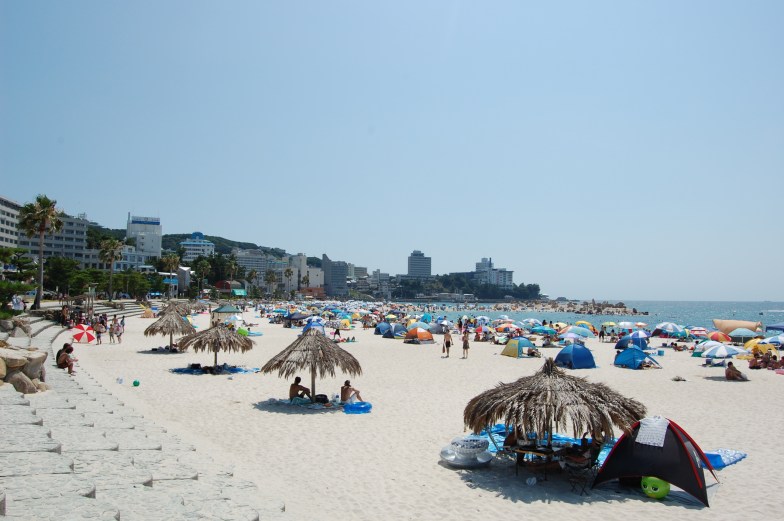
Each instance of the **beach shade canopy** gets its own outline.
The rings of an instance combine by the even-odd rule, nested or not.
[[[592,487],[608,481],[616,479],[631,483],[638,488],[642,477],[649,476],[658,478],[678,487],[708,506],[707,490],[703,468],[707,468],[718,482],[709,460],[694,440],[677,424],[665,418],[656,417],[644,419],[634,424],[631,433],[624,433],[611,450],[597,475]]]
[[[541,369],[532,375],[523,377],[512,383],[501,383],[470,400],[464,411],[464,423],[476,434],[500,421],[508,427],[515,426],[525,433],[535,433],[539,439],[549,438],[550,444],[554,431],[570,431],[576,437],[587,431],[594,436],[613,436],[614,426],[628,432],[634,423],[645,415],[645,406],[639,402],[624,396],[603,384],[589,382],[583,378],[568,375],[556,366],[552,358],[548,358]]]
[[[637,330],[628,335],[633,339],[647,339],[650,335],[646,332],[642,330]]]
[[[321,333],[326,335],[326,332],[324,324],[319,322],[313,321],[309,322],[307,322],[303,329],[303,333],[304,332],[310,329],[314,329],[320,331]]]
[[[733,330],[729,333],[730,338],[734,341],[742,342],[762,335],[758,333],[747,328],[740,327]]]
[[[747,350],[727,344],[719,343],[713,343],[718,344],[703,348],[702,357],[709,358],[730,358],[736,355],[749,353]]]
[[[501,355],[519,358],[526,356],[527,350],[529,348],[534,348],[534,344],[525,338],[518,338],[508,341],[501,353]]]
[[[556,356],[554,361],[557,366],[572,369],[581,369],[596,368],[595,360],[590,350],[584,346],[579,344],[572,344],[563,348]]]
[[[544,326],[543,326],[532,327],[531,332],[533,333],[545,335],[554,335],[556,334],[556,330],[552,328]]]
[[[173,345],[173,335],[183,336],[192,334],[196,331],[191,323],[178,314],[176,310],[171,310],[170,312],[166,312],[159,316],[157,320],[145,329],[144,336],[169,335],[169,350]]]
[[[418,328],[423,329],[429,329],[429,324],[419,321],[413,321],[407,326],[407,330],[410,331],[410,330]]]
[[[171,301],[165,305],[159,313],[159,317],[162,314],[174,313],[178,315],[183,316],[189,314],[191,310],[191,305],[187,302],[183,302]]]
[[[777,323],[779,324],[774,324],[766,326],[766,331],[776,330],[780,331],[784,331],[784,323]]]
[[[709,332],[706,328],[702,327],[691,327],[693,328],[688,328],[690,334],[695,337],[707,337]]]
[[[352,376],[358,376],[362,374],[361,366],[355,357],[319,332],[314,329],[309,329],[300,336],[291,344],[267,362],[261,369],[262,373],[272,373],[277,372],[279,377],[291,378],[301,371],[309,371],[311,375],[311,397],[316,395],[315,379],[318,374],[319,378],[335,377],[337,369]]]
[[[618,354],[613,362],[615,366],[633,369],[639,369],[642,364],[647,360],[659,366],[661,365],[652,357],[637,347],[633,346],[626,349]]]
[[[408,330],[405,336],[404,343],[422,344],[431,344],[435,342],[431,333],[428,329],[418,327]]]
[[[731,338],[726,334],[720,331],[712,331],[707,334],[707,338],[713,341],[720,342],[731,342]]]
[[[572,333],[581,337],[586,338],[592,338],[596,336],[594,334],[589,328],[573,325],[565,328],[560,331],[560,334]]]
[[[784,344],[784,334],[768,337],[761,341],[762,344],[769,344],[780,345]]]
[[[73,336],[73,341],[80,343],[89,343],[97,338],[94,330],[91,326],[84,324],[77,324],[72,330],[71,332]]]
[[[254,342],[247,336],[243,336],[221,324],[200,332],[190,334],[179,339],[178,346],[182,352],[192,347],[195,352],[204,351],[212,351],[214,354],[214,366],[217,367],[217,357],[219,351],[245,352],[253,348]]]
[[[431,333],[439,334],[443,334],[447,332],[449,329],[448,325],[445,325],[441,323],[435,323],[435,322],[430,324],[429,328],[428,328]]]
[[[675,333],[679,333],[684,331],[683,327],[677,324],[670,322],[663,322],[656,325],[652,334],[652,336],[656,336],[669,335]]]
[[[374,334],[378,335],[382,335],[386,333],[387,331],[391,329],[391,324],[387,322],[381,322],[375,326]]]
[[[635,324],[629,321],[622,321],[617,324],[617,328],[618,327],[622,329],[633,329],[635,326]]]
[[[408,332],[403,325],[398,323],[391,324],[391,327],[382,334],[382,338],[396,338],[401,339],[405,337]]]

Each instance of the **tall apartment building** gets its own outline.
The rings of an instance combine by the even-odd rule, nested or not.
[[[22,205],[4,197],[0,196],[0,247],[9,248],[16,248],[18,244],[19,233],[23,233],[18,230],[18,215]]]
[[[62,230],[54,234],[47,234],[44,239],[44,258],[56,256],[77,260],[80,264],[84,264],[87,241],[87,233],[89,222],[86,218],[63,215],[60,218],[63,223]],[[18,247],[28,250],[28,255],[34,258],[38,256],[39,241],[37,237],[27,237],[24,232],[19,231],[18,242]]]
[[[475,280],[481,284],[488,284],[498,286],[504,288],[509,288],[513,286],[513,271],[502,268],[498,269],[494,268],[493,263],[491,258],[482,258],[481,261],[475,264]]]
[[[182,258],[182,262],[191,262],[200,256],[208,257],[214,254],[215,250],[215,246],[213,242],[206,240],[203,233],[197,231],[192,233],[190,238],[180,242],[179,244],[184,250]]]
[[[332,261],[326,254],[322,254],[322,269],[324,273],[324,282],[325,292],[327,296],[336,297],[344,297],[349,295],[347,284],[348,270],[348,263],[341,261]]]
[[[136,251],[148,257],[160,258],[161,254],[162,236],[162,228],[159,218],[153,217],[133,216],[128,212],[128,217],[126,233],[126,238],[134,238],[136,241]]]
[[[114,272],[121,272],[130,269],[136,270],[145,264],[146,256],[136,251],[135,246],[124,245],[122,251],[122,258],[114,262]],[[109,265],[100,260],[100,250],[96,249],[84,249],[83,256],[81,263],[83,268],[92,268],[104,270],[110,270]]]
[[[424,255],[424,253],[418,250],[414,250],[408,257],[408,269],[407,274],[409,277],[420,278],[427,278],[431,277],[431,258]]]

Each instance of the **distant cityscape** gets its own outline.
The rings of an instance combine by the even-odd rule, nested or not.
[[[274,287],[286,295],[294,291],[302,297],[325,298],[344,298],[357,294],[386,299],[392,298],[394,290],[402,284],[425,286],[437,276],[432,273],[432,259],[420,250],[414,250],[407,256],[407,273],[394,275],[341,260],[333,260],[324,252],[319,261],[302,253],[276,256],[261,248],[249,249],[233,247],[230,254],[244,273],[255,273],[254,280],[225,280],[216,285],[223,291],[241,295],[247,294],[248,285],[259,287]],[[114,263],[115,272],[128,271],[155,272],[155,261],[168,254],[179,254],[181,264],[176,273],[176,286],[187,289],[196,276],[189,265],[201,257],[208,258],[216,254],[216,245],[201,232],[195,231],[174,250],[163,249],[163,228],[160,218],[135,215],[128,212],[122,258]],[[101,261],[98,249],[88,247],[88,229],[102,225],[88,220],[86,214],[71,215],[64,213],[61,217],[63,224],[61,231],[45,236],[44,258],[61,257],[76,260],[82,269],[110,270],[110,266]],[[25,249],[30,257],[37,260],[39,244],[38,237],[29,237],[18,229],[18,217],[22,204],[0,195],[0,247]],[[471,271],[450,273],[474,284],[492,286],[502,290],[514,288],[513,271],[495,267],[492,258],[482,258]],[[447,301],[463,301],[475,299],[473,294],[440,292],[433,294],[417,294],[416,297],[431,298]],[[167,280],[174,285],[174,273]],[[270,273],[274,274],[275,282],[271,283]]]

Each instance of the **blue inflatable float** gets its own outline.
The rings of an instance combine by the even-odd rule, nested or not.
[[[352,403],[348,403],[343,406],[344,413],[349,414],[365,414],[370,412],[372,408],[372,404],[368,402],[356,402]]]

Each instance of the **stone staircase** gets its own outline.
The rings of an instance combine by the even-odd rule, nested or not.
[[[33,337],[5,338],[12,345],[49,350],[46,382],[53,390],[29,395],[18,394],[11,385],[0,385],[0,491],[0,518],[48,520],[62,519],[137,520],[235,520],[284,519],[285,505],[280,501],[263,497],[254,483],[233,477],[232,469],[220,464],[124,405],[83,370],[71,376],[50,363],[58,346],[67,339],[57,339],[69,330],[51,322],[30,317]],[[123,312],[108,308],[107,314],[132,316],[143,311],[138,306]]]

